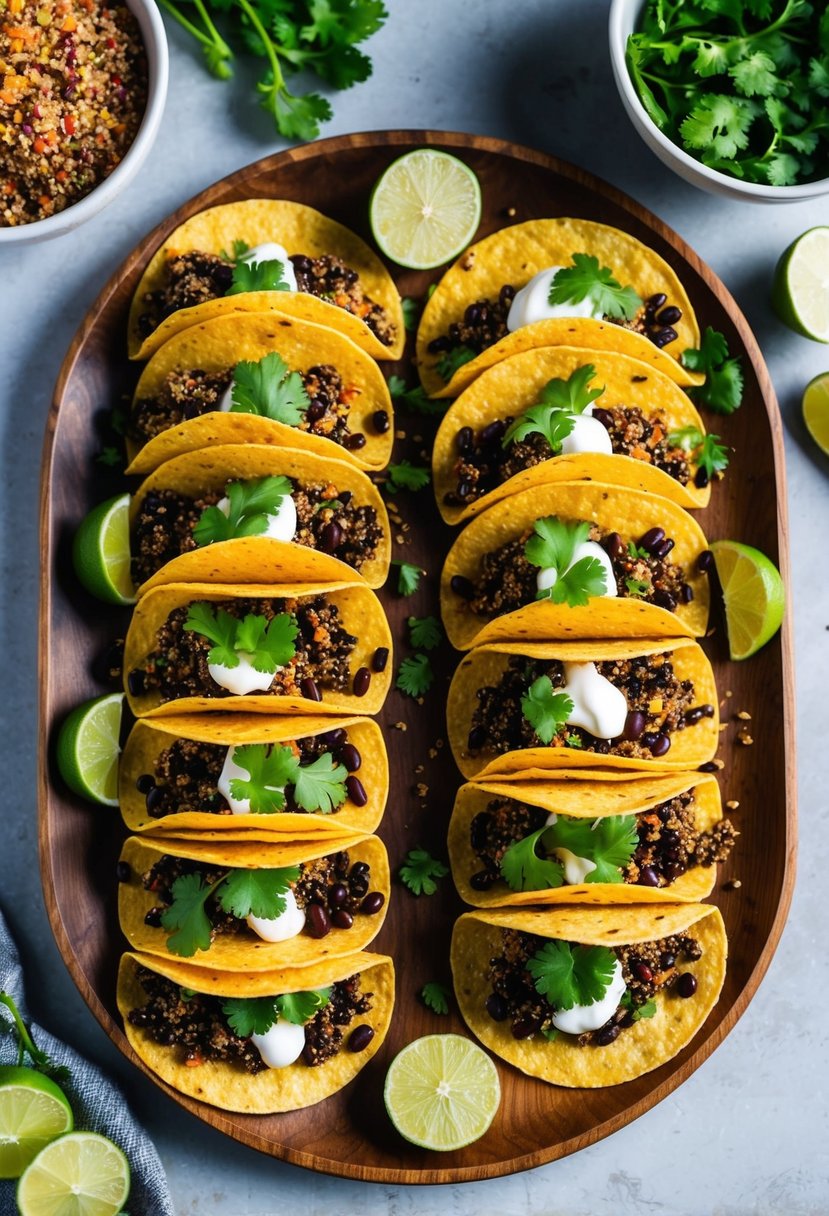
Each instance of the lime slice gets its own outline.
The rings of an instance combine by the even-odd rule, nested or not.
[[[22,1174],[17,1189],[17,1202],[21,1216],[117,1216],[128,1196],[130,1184],[130,1173],[128,1161],[121,1149],[104,1136],[89,1132],[70,1132],[45,1147]]]
[[[459,1035],[441,1034],[422,1037],[409,1044],[393,1060],[387,1074],[384,1091],[386,1109],[393,1124],[405,1139],[421,1147],[438,1151],[449,1151],[463,1147],[479,1139],[490,1126],[500,1104],[500,1088],[497,1070],[492,1060],[478,1045]]]
[[[73,547],[73,562],[78,579],[91,594],[107,602],[124,605],[134,603],[136,598],[130,570],[129,513],[130,494],[123,494],[110,499],[93,509],[82,522],[75,535]]]
[[[93,801],[110,806],[118,806],[118,765],[123,693],[110,693],[82,704],[72,711],[63,723],[58,736],[56,757],[59,770],[66,784],[76,793]]]
[[[63,1092],[53,1080],[30,1068],[11,1066],[0,1067],[0,1179],[18,1178],[40,1150],[58,1136],[73,1129],[73,1116],[70,1106]]]
[[[780,629],[785,607],[785,590],[781,575],[770,559],[758,550],[747,545],[732,541],[720,541],[710,544],[724,598],[730,657],[735,660],[745,659],[758,651]]]
[[[829,456],[829,371],[820,374],[810,381],[804,392],[802,403],[802,411],[805,424],[815,442],[825,454]]]
[[[782,255],[776,266],[772,289],[772,303],[780,318],[795,331],[808,338],[829,344],[829,226],[811,228],[794,241]]]
[[[439,266],[453,259],[469,244],[477,229],[481,215],[481,193],[477,177],[465,163],[444,152],[425,148],[412,151],[394,161],[377,181],[370,200],[369,217],[373,235],[382,252],[399,265],[414,269],[427,269]]]

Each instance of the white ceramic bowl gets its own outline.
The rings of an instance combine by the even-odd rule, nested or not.
[[[59,236],[74,229],[96,214],[129,185],[143,164],[155,139],[162,117],[168,86],[168,49],[166,35],[160,12],[154,0],[124,0],[136,17],[147,55],[148,67],[148,92],[145,113],[135,138],[117,167],[87,195],[62,211],[38,221],[11,227],[0,227],[0,247],[48,239]]]
[[[636,130],[647,145],[666,165],[687,182],[711,193],[740,200],[777,203],[802,201],[829,193],[829,178],[791,186],[775,186],[750,183],[709,168],[691,156],[665,136],[652,121],[642,105],[628,71],[625,59],[625,50],[628,37],[634,31],[644,0],[612,0],[609,17],[609,45],[612,68],[617,88],[624,107]]]

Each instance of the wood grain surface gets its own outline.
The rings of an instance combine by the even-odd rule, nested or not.
[[[677,269],[702,323],[720,329],[743,360],[746,388],[743,407],[729,419],[707,414],[706,423],[734,448],[732,467],[698,518],[709,537],[740,539],[764,550],[788,577],[786,502],[780,416],[767,371],[746,321],[719,280],[680,239],[641,206],[586,173],[531,150],[476,136],[417,130],[342,136],[271,156],[223,180],[186,204],[148,236],[110,279],[82,324],[63,364],[47,426],[42,467],[42,586],[40,626],[40,850],[44,893],[55,938],[80,992],[115,1043],[139,1068],[118,1022],[114,996],[117,959],[126,945],[118,930],[115,865],[125,832],[115,811],[84,804],[62,786],[53,758],[56,727],[75,703],[113,687],[101,679],[107,650],[125,631],[128,613],[97,603],[80,588],[71,569],[71,538],[77,523],[94,504],[124,488],[124,481],[94,459],[104,441],[107,413],[135,384],[138,369],[126,360],[126,320],[131,293],[150,254],[176,225],[203,207],[253,196],[281,197],[309,203],[369,238],[366,206],[372,184],[393,158],[412,147],[435,144],[461,156],[480,178],[484,202],[481,236],[509,222],[550,215],[574,215],[619,226],[652,246]],[[547,1086],[499,1062],[503,1099],[495,1123],[480,1141],[461,1151],[440,1155],[417,1149],[399,1139],[382,1109],[382,1084],[389,1061],[403,1045],[421,1034],[464,1029],[453,1002],[449,1017],[436,1017],[417,996],[429,979],[451,985],[448,951],[452,922],[464,908],[446,879],[435,896],[415,898],[396,882],[386,923],[373,948],[393,955],[397,969],[397,1003],[391,1031],[382,1051],[347,1089],[313,1108],[287,1115],[251,1117],[224,1114],[159,1087],[204,1121],[253,1147],[306,1167],[365,1180],[432,1183],[482,1179],[525,1169],[588,1146],[643,1113],[681,1084],[722,1041],[750,1001],[769,963],[786,919],[794,879],[795,833],[794,708],[790,621],[760,654],[744,664],[729,663],[723,628],[715,616],[716,630],[704,645],[715,666],[724,724],[720,747],[722,799],[740,802],[733,816],[741,835],[712,898],[723,911],[730,942],[728,973],[720,1002],[690,1046],[659,1070],[623,1085],[594,1091],[573,1091]],[[435,661],[435,681],[422,706],[393,690],[381,717],[391,761],[391,789],[381,831],[394,871],[415,845],[446,857],[446,830],[459,777],[445,744],[444,698],[457,656],[444,644]],[[416,595],[403,599],[391,587],[380,593],[395,637],[395,664],[408,652],[405,617],[437,613],[440,566],[452,537],[427,491],[393,497],[409,528],[393,556],[423,566],[428,573]],[[403,415],[396,422],[408,437],[396,445],[394,458],[425,459],[436,425],[431,418]],[[394,272],[401,294],[420,297],[439,273]],[[750,711],[753,746],[739,746],[734,712]],[[383,369],[417,382],[408,357]]]

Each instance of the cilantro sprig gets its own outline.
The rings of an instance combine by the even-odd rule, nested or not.
[[[0,1004],[8,1010],[11,1016],[11,1023],[8,1022],[4,1014],[0,1014],[0,1033],[10,1032],[17,1038],[17,1066],[24,1066],[27,1055],[33,1069],[59,1082],[64,1082],[70,1079],[70,1070],[66,1066],[56,1064],[46,1052],[37,1047],[31,1034],[24,1022],[12,994],[0,990]]]
[[[240,998],[229,998],[222,1002],[222,1009],[233,1032],[241,1038],[248,1038],[255,1034],[263,1035],[281,1019],[296,1025],[304,1025],[329,1003],[332,990],[331,986],[319,989],[298,992],[272,997]]]
[[[277,259],[267,259],[260,261],[252,262],[240,260],[235,263],[232,274],[232,283],[225,293],[227,296],[256,291],[289,291],[290,287],[284,276],[284,263]]]
[[[229,483],[225,489],[228,505],[227,513],[217,505],[206,508],[193,529],[193,537],[198,545],[202,546],[235,538],[261,535],[268,528],[268,518],[278,512],[283,499],[291,494],[293,487],[292,482],[285,476],[269,476],[264,478]]]
[[[407,622],[411,643],[416,649],[431,650],[437,648],[442,642],[445,636],[440,621],[433,616],[418,618],[414,616],[409,616]]]
[[[415,848],[408,853],[404,862],[399,871],[399,877],[412,893],[418,896],[422,894],[431,895],[437,891],[437,881],[449,873],[448,867],[441,861],[434,858],[424,848]]]
[[[632,320],[641,308],[643,301],[631,286],[623,286],[614,276],[609,267],[601,267],[597,256],[577,252],[572,255],[572,266],[561,268],[554,276],[549,289],[549,304],[554,305],[589,301],[597,313],[615,319]]]
[[[287,364],[277,352],[271,352],[257,362],[240,361],[234,369],[231,396],[231,412],[240,412],[258,415],[294,427],[300,423],[309,405],[309,401],[300,373],[290,370]]]
[[[528,891],[559,887],[565,882],[562,862],[556,857],[541,856],[538,851],[540,845],[545,854],[554,854],[556,849],[566,849],[574,855],[594,863],[595,868],[585,876],[585,883],[619,883],[623,881],[623,872],[639,844],[635,816],[616,815],[594,820],[560,816],[554,824],[545,826],[509,846],[500,862],[501,875],[513,891]]]
[[[256,671],[273,675],[278,668],[289,663],[295,654],[295,639],[300,633],[292,614],[278,613],[268,622],[264,617],[249,613],[241,621],[221,608],[215,610],[206,602],[196,602],[190,605],[184,625],[185,630],[198,633],[214,643],[208,654],[208,662],[233,669],[239,665],[241,653],[246,655]]]
[[[409,696],[416,698],[425,694],[432,685],[434,678],[434,673],[428,655],[420,652],[412,656],[407,656],[401,663],[395,687]]]
[[[437,372],[447,385],[450,382],[457,371],[463,366],[477,357],[476,352],[472,349],[464,345],[459,345],[442,354],[435,365]]]
[[[308,765],[302,765],[290,747],[283,745],[246,744],[234,748],[233,762],[248,774],[247,778],[232,778],[229,784],[231,796],[238,801],[250,800],[251,814],[268,814],[280,812],[286,806],[285,788],[290,785],[294,787],[293,801],[308,813],[330,814],[345,801],[347,772],[343,765],[335,764],[330,752],[324,752]]]
[[[548,744],[574,711],[574,702],[564,691],[554,689],[549,676],[543,675],[535,680],[521,699],[522,713],[543,743]]]
[[[426,1006],[435,1013],[439,1015],[447,1015],[449,1010],[449,991],[446,986],[434,981],[430,981],[425,984],[421,990],[420,996]]]
[[[389,464],[386,471],[387,475],[386,488],[394,493],[402,490],[419,491],[429,484],[430,478],[430,470],[424,466],[416,465],[405,459],[398,463]]]
[[[530,563],[542,569],[553,569],[556,573],[556,580],[551,587],[537,592],[536,600],[551,599],[554,604],[566,604],[571,607],[587,605],[592,597],[605,595],[607,588],[607,575],[602,563],[597,557],[585,556],[574,562],[576,550],[589,537],[590,525],[585,522],[568,522],[550,515],[535,522],[533,536],[525,543],[524,554]]]
[[[731,414],[741,405],[744,383],[742,368],[738,357],[729,357],[728,345],[724,336],[709,326],[705,329],[700,348],[687,348],[682,355],[682,364],[691,371],[704,373],[706,377],[704,384],[690,389],[689,394],[694,400],[721,414]]]
[[[611,949],[601,946],[571,945],[564,941],[550,940],[527,961],[526,967],[533,978],[536,991],[558,1010],[568,1010],[577,1005],[588,1005],[602,999],[610,986],[615,971],[616,957]]]
[[[161,914],[161,926],[171,932],[166,944],[171,953],[190,958],[199,951],[209,950],[213,928],[206,908],[208,900],[215,895],[221,910],[241,920],[250,915],[265,918],[275,918],[284,913],[286,906],[285,895],[301,873],[298,866],[256,870],[229,869],[208,885],[200,873],[191,873],[179,876],[170,887],[171,901]]]
[[[418,413],[428,415],[443,415],[452,403],[447,399],[432,399],[428,397],[424,389],[419,385],[411,388],[407,388],[406,382],[401,376],[394,374],[388,378],[388,389],[393,400],[406,409]]]
[[[400,595],[407,596],[412,594],[417,590],[424,572],[421,568],[411,563],[393,560],[390,564],[398,569],[397,590]]]
[[[604,393],[605,388],[589,387],[596,374],[595,367],[589,364],[577,368],[567,379],[555,378],[549,380],[542,390],[538,402],[517,416],[506,430],[501,444],[505,448],[516,442],[520,442],[532,433],[539,433],[546,439],[553,453],[557,454],[561,451],[563,442],[572,432],[577,418]]]
[[[668,442],[682,448],[689,456],[691,460],[704,470],[709,480],[727,468],[729,461],[728,448],[720,442],[720,436],[712,434],[703,434],[697,427],[690,425],[668,434]]]

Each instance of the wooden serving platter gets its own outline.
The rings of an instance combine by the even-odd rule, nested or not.
[[[719,280],[677,236],[641,206],[583,171],[531,150],[472,135],[400,130],[335,138],[271,156],[223,180],[187,203],[149,235],[113,275],[86,316],[64,360],[47,426],[42,467],[42,589],[40,615],[40,850],[43,885],[54,935],[78,989],[115,1043],[140,1068],[123,1035],[115,1005],[116,962],[125,944],[117,925],[116,861],[125,832],[116,811],[93,807],[70,795],[57,775],[53,755],[56,726],[77,702],[112,688],[99,678],[111,643],[124,636],[128,615],[92,600],[77,583],[70,564],[73,529],[92,506],[126,485],[97,460],[108,410],[133,389],[138,369],[126,361],[126,318],[131,294],[151,253],[178,223],[205,207],[255,196],[285,197],[315,206],[369,238],[366,201],[379,174],[394,158],[412,147],[435,144],[462,157],[480,178],[485,205],[479,237],[511,222],[551,215],[573,215],[619,226],[653,247],[677,269],[701,322],[722,331],[743,364],[747,384],[742,409],[727,419],[707,413],[705,422],[734,449],[731,468],[699,519],[709,537],[739,539],[757,546],[777,562],[787,580],[787,526],[781,421],[769,377],[747,322]],[[725,918],[730,944],[728,973],[720,1002],[690,1046],[659,1070],[617,1087],[582,1092],[550,1087],[498,1062],[503,1095],[497,1120],[482,1140],[461,1151],[441,1155],[417,1149],[398,1138],[383,1110],[382,1087],[387,1064],[404,1044],[425,1033],[465,1030],[453,1002],[449,1016],[437,1017],[417,999],[423,983],[435,979],[451,987],[448,953],[451,926],[463,907],[446,878],[434,896],[417,898],[395,883],[387,922],[372,948],[393,955],[397,970],[397,1001],[391,1032],[382,1050],[349,1088],[311,1109],[270,1117],[230,1115],[159,1088],[204,1121],[254,1148],[309,1168],[364,1180],[433,1183],[483,1179],[526,1169],[581,1149],[631,1121],[679,1086],[724,1039],[757,989],[780,937],[791,897],[795,851],[794,706],[790,619],[763,652],[742,665],[729,662],[721,623],[705,646],[715,666],[724,723],[720,749],[722,798],[740,802],[733,816],[742,835],[713,896]],[[393,690],[381,717],[391,760],[390,800],[380,831],[395,871],[410,848],[420,845],[445,858],[447,825],[459,779],[445,743],[444,698],[457,657],[446,645],[434,655],[435,681],[422,706]],[[393,496],[409,528],[394,555],[429,572],[415,595],[402,599],[391,586],[381,593],[397,646],[396,665],[408,651],[405,619],[437,613],[439,571],[452,534],[441,522],[428,490]],[[422,460],[437,426],[432,418],[400,414],[396,425],[408,435],[394,451]],[[402,294],[420,297],[439,274],[392,270]],[[739,746],[734,713],[749,710],[753,746]],[[383,368],[417,380],[408,360]]]

